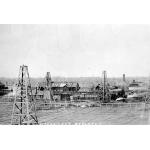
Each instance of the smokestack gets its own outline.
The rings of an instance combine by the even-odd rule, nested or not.
[[[105,71],[102,72],[103,80],[103,102],[105,102],[106,93],[106,89],[107,77],[107,72]]]
[[[123,74],[123,81],[126,82],[125,74]]]

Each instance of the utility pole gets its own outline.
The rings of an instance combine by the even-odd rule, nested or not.
[[[36,115],[36,111],[35,100],[33,98],[31,86],[29,75],[28,68],[28,66],[22,65],[24,66],[20,66],[19,74],[17,84],[15,98],[13,106],[13,110],[12,114],[11,123],[13,125],[27,125],[38,124],[38,120]]]

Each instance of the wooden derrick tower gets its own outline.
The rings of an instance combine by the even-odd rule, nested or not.
[[[34,99],[32,95],[32,91],[31,86],[29,75],[28,68],[28,66],[22,65],[24,66],[20,66],[19,74],[17,84],[15,98],[13,106],[13,110],[12,114],[11,123],[13,125],[27,125],[38,124],[38,120],[36,114],[35,100]]]
[[[46,89],[48,93],[47,96],[47,98],[50,102],[53,101],[53,97],[52,88],[52,81],[51,77],[50,72],[47,72],[46,75]]]
[[[109,102],[110,98],[108,86],[107,81],[107,72],[105,71],[102,72],[103,84],[103,93],[102,91],[103,102]]]

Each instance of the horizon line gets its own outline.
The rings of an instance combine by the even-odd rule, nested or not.
[[[69,77],[65,76],[51,76],[51,78],[102,78],[102,76],[67,76]],[[149,76],[127,76],[124,78],[149,78]],[[123,78],[123,76],[114,76],[116,77],[112,76],[113,77],[109,76],[109,77],[107,75],[107,78],[119,78]],[[19,77],[0,77],[1,78],[13,79],[17,79]],[[30,76],[30,78],[45,78],[45,75],[44,77],[38,76],[40,77],[37,77],[33,76],[35,77]]]

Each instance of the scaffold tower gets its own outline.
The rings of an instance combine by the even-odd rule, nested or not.
[[[16,88],[15,98],[13,106],[13,110],[12,114],[11,123],[13,125],[29,125],[38,124],[38,120],[36,114],[36,112],[35,99],[33,98],[31,86],[29,75],[28,68],[28,66],[22,65],[24,66],[20,66],[19,74],[17,83]]]

